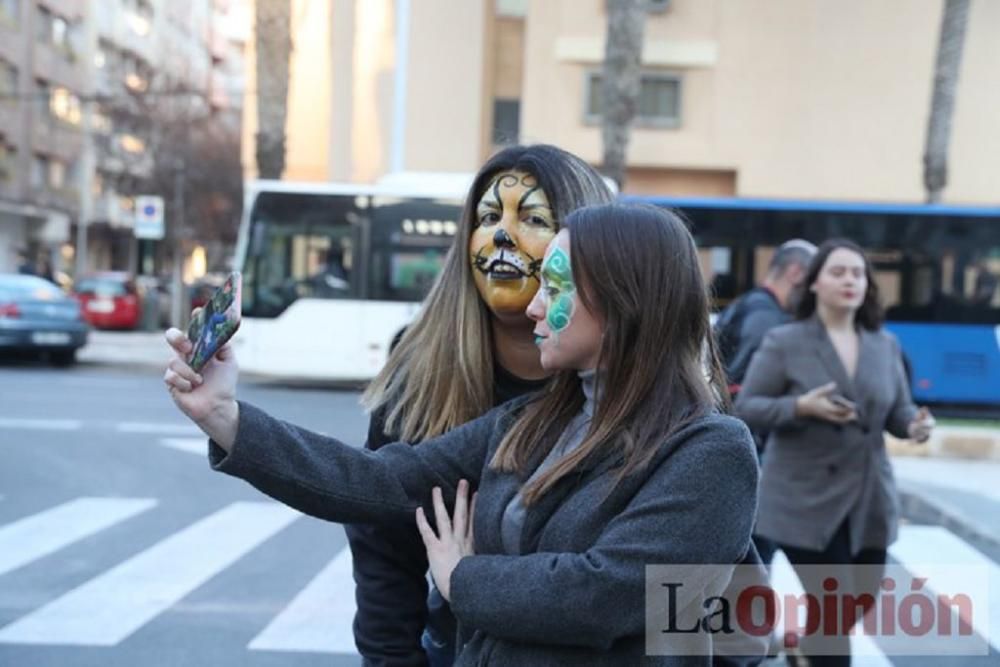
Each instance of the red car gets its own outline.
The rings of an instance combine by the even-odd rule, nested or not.
[[[92,326],[103,329],[134,329],[139,326],[142,312],[141,302],[135,282],[130,274],[123,272],[104,272],[85,277],[78,282],[74,290],[76,298],[80,303],[84,317]]]

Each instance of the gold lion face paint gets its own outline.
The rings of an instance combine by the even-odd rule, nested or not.
[[[525,309],[539,288],[540,283],[539,274],[547,245],[558,231],[558,225],[546,194],[538,185],[534,177],[524,172],[510,171],[498,174],[490,183],[477,205],[476,226],[471,235],[469,251],[474,278],[480,295],[494,314],[503,317],[523,317]]]

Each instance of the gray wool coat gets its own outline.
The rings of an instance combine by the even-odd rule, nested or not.
[[[814,317],[775,328],[769,333],[751,362],[734,409],[751,427],[769,432],[762,464],[758,523],[754,532],[782,544],[823,551],[841,523],[848,518],[852,554],[864,548],[884,549],[895,540],[899,515],[896,486],[884,442],[884,431],[905,439],[908,425],[918,410],[911,400],[898,344],[888,332],[861,330],[856,375],[850,379],[822,323]],[[797,396],[834,380],[840,393],[857,405],[858,421],[842,425],[794,415]]]
[[[645,657],[645,568],[647,564],[738,563],[747,551],[755,512],[758,468],[752,441],[744,424],[728,416],[712,415],[695,420],[665,442],[648,468],[627,478],[608,494],[616,459],[595,460],[577,476],[565,479],[527,511],[519,556],[504,555],[500,527],[504,510],[524,481],[516,475],[489,470],[488,463],[524,400],[519,398],[418,447],[396,442],[374,451],[355,448],[276,419],[247,403],[241,403],[237,439],[229,455],[212,442],[209,455],[212,468],[244,479],[268,495],[303,512],[330,521],[352,523],[409,520],[421,504],[432,518],[431,489],[440,485],[451,512],[458,481],[464,478],[479,490],[474,521],[475,555],[463,558],[451,575],[451,604],[466,640],[456,664],[529,667],[533,665],[710,665],[707,657]]]

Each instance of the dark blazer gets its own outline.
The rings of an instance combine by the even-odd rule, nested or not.
[[[244,479],[265,493],[305,513],[336,522],[393,522],[410,517],[421,503],[431,516],[431,488],[441,486],[448,503],[453,504],[457,482],[464,478],[479,491],[474,522],[475,555],[462,559],[451,577],[451,605],[467,639],[456,665],[622,665],[626,664],[707,665],[708,657],[645,657],[645,568],[647,564],[738,563],[747,551],[755,510],[757,463],[746,425],[726,416],[711,415],[692,422],[665,442],[650,465],[609,491],[617,459],[595,460],[578,475],[565,479],[527,511],[519,556],[505,555],[500,540],[502,512],[524,482],[519,476],[489,470],[488,463],[525,399],[515,400],[416,448],[400,442],[373,451],[355,448],[270,417],[247,403],[241,403],[237,440],[229,455],[211,442],[209,455],[213,468]],[[529,467],[533,471],[546,452],[540,451]]]
[[[897,494],[892,469],[885,450],[883,431],[906,438],[908,425],[917,411],[910,397],[897,342],[889,333],[861,330],[858,361],[854,378],[850,379],[822,323],[815,317],[772,329],[752,361],[736,403],[736,413],[753,428],[769,431],[761,475],[759,515],[755,533],[783,544],[822,551],[845,518],[849,521],[852,554],[864,548],[885,548],[895,540],[899,513]],[[858,422],[841,425],[795,416],[795,402],[799,395],[834,380],[840,393],[857,405]]]

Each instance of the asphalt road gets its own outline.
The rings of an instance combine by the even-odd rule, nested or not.
[[[0,663],[3,667],[266,666],[298,667],[358,665],[350,629],[354,611],[351,565],[342,528],[301,515],[270,500],[241,481],[210,471],[205,458],[205,440],[173,407],[157,371],[89,365],[57,370],[37,361],[12,362],[0,359]],[[358,445],[367,427],[356,392],[243,383],[239,395],[280,417]],[[994,559],[942,526],[905,525],[890,554],[907,567],[935,558],[947,563],[972,562],[992,588],[993,607],[975,628],[996,646],[1000,637],[1000,569]],[[869,643],[874,653],[854,662],[871,667],[958,667],[999,664],[996,649],[984,657],[886,655]],[[788,565],[776,564],[773,577],[794,592],[796,583]]]
[[[205,442],[172,405],[157,372],[88,367],[55,370],[37,362],[6,363],[0,369],[0,664],[6,667],[178,665],[358,665],[349,627],[353,613],[353,584],[343,528],[300,515],[271,501],[244,483],[209,470],[204,454]],[[240,395],[279,416],[359,444],[367,426],[356,393],[244,385]]]

